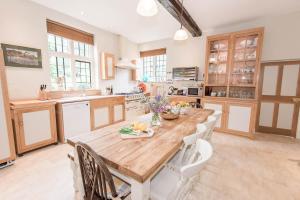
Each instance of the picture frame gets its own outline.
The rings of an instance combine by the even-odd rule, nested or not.
[[[3,51],[5,66],[17,67],[32,68],[42,68],[42,60],[41,49],[32,48],[21,46],[12,45],[8,44],[3,44],[2,42],[1,47]]]

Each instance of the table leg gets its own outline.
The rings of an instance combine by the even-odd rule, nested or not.
[[[132,179],[131,182],[131,200],[146,200],[150,199],[150,180],[147,180],[143,183],[138,182]]]

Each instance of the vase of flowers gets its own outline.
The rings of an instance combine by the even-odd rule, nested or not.
[[[160,126],[161,124],[161,122],[160,113],[164,112],[168,103],[167,98],[166,100],[165,96],[158,95],[153,98],[149,100],[149,105],[150,109],[152,112],[153,113],[151,122],[152,126]]]

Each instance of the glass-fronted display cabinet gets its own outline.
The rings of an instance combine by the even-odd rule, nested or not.
[[[217,40],[212,40],[208,41],[208,48],[209,48],[207,56],[206,82],[206,85],[205,94],[210,96],[221,97],[226,97],[227,93],[227,89],[226,86],[228,81],[229,63],[230,40],[230,36],[225,36],[223,37],[215,39]]]
[[[260,29],[239,32],[208,37],[207,44],[206,70],[205,85],[205,96],[216,97],[225,97],[241,99],[256,99],[257,81],[260,59],[262,32]]]

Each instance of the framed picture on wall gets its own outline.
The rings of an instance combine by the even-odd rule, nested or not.
[[[3,51],[5,65],[8,66],[16,67],[35,68],[42,68],[42,61],[41,50],[39,49],[32,48],[20,46],[5,44],[1,44],[1,47]]]

